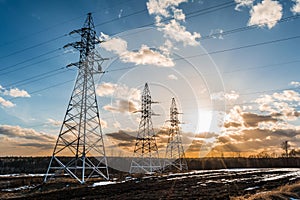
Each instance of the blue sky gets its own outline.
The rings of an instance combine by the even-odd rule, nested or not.
[[[101,1],[42,1],[0,0],[1,29],[0,50],[0,120],[1,156],[12,155],[50,155],[66,110],[76,76],[76,68],[65,68],[69,63],[78,61],[78,54],[71,50],[62,48],[65,44],[78,40],[79,36],[68,36],[69,32],[82,26],[88,12],[92,12],[98,36],[107,41],[97,48],[101,55],[110,59],[101,66],[109,72],[96,78],[98,101],[105,134],[111,134],[106,138],[108,148],[121,142],[112,134],[122,130],[133,136],[138,126],[139,115],[131,112],[138,108],[140,96],[144,83],[148,82],[154,100],[160,101],[152,108],[161,116],[153,118],[154,126],[157,130],[165,125],[172,96],[176,97],[179,106],[183,113],[182,118],[186,149],[192,156],[215,155],[226,152],[230,153],[241,152],[247,155],[263,151],[281,153],[280,142],[286,140],[291,141],[292,148],[297,149],[300,141],[297,135],[299,128],[298,109],[300,100],[298,76],[300,59],[298,49],[300,37],[299,21],[300,1],[252,0],[219,1],[215,0],[168,0],[166,4],[159,0]],[[120,151],[131,151],[131,147]],[[132,141],[128,141],[129,147]]]

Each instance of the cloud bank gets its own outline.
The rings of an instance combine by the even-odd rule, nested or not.
[[[260,27],[267,26],[269,29],[273,28],[282,17],[282,6],[279,2],[270,0],[263,0],[262,3],[256,4],[258,5],[253,6],[250,12],[250,18],[248,24],[249,26],[253,25],[257,25]]]
[[[0,85],[0,94],[14,98],[26,98],[31,97],[28,92],[24,90],[20,90],[19,88],[15,88],[7,89]],[[16,105],[9,100],[7,100],[2,97],[0,97],[0,103],[3,107],[10,108],[16,106]]]
[[[127,63],[133,63],[136,65],[152,65],[160,67],[173,67],[175,64],[171,58],[169,56],[169,52],[167,51],[161,51],[156,49],[152,49],[146,45],[145,44],[141,45],[140,49],[136,51],[129,51],[127,48],[127,41],[124,40],[120,38],[111,38],[103,33],[101,33],[101,40],[103,40],[106,42],[101,43],[103,48],[108,51],[112,52],[118,55],[119,56],[121,61]]]
[[[158,30],[164,33],[164,37],[169,40],[176,42],[180,42],[187,46],[196,46],[200,44],[197,40],[201,37],[199,33],[195,32],[191,33],[191,32],[186,30],[186,27],[181,23],[185,21],[185,15],[182,9],[178,8],[179,4],[187,2],[187,0],[149,0],[147,3],[147,7],[149,14],[155,16],[156,24]],[[168,20],[170,18],[174,18],[168,22],[163,22]]]

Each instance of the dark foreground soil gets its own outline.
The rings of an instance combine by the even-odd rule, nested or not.
[[[61,179],[56,179],[42,184],[42,177],[4,177],[0,178],[0,199],[113,199],[117,200],[122,199],[211,199],[232,199],[235,197],[238,199],[244,199],[258,193],[263,193],[273,190],[279,190],[281,186],[300,183],[300,177],[295,170],[291,172],[289,169],[260,169],[258,170],[246,170],[242,171],[236,170],[224,170],[198,171],[182,174],[161,175],[127,179],[126,181],[118,180],[117,183],[99,186],[93,186],[92,182],[82,185],[70,179],[65,178]],[[296,189],[289,193],[290,197],[297,199],[297,195],[300,195],[300,189]],[[25,185],[28,188],[16,190],[17,188]],[[100,180],[91,180],[98,182]],[[14,190],[6,188],[15,188]]]

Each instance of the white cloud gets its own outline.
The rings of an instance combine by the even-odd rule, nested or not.
[[[176,41],[177,42],[182,42],[186,47],[186,45],[195,46],[199,45],[199,42],[196,40],[201,38],[200,34],[196,32],[192,33],[186,30],[186,27],[180,25],[180,23],[173,19],[169,23],[161,25],[158,29],[159,30],[163,32],[165,37],[169,38]]]
[[[242,125],[243,123],[244,125],[244,120],[242,116],[243,112],[242,108],[239,106],[235,106],[231,109],[230,109],[229,113],[225,115],[225,123],[233,123],[231,122],[237,123]]]
[[[99,85],[97,85],[96,90],[96,94],[99,96],[109,96],[113,95],[113,94],[118,86],[119,85],[115,84],[109,82],[105,82]]]
[[[105,41],[101,45],[105,50],[110,51],[120,56],[121,61],[126,62],[131,62],[136,64],[137,65],[146,65],[148,64],[158,66],[167,67],[171,67],[175,65],[175,64],[171,58],[169,57],[170,53],[170,49],[172,48],[172,44],[169,43],[171,42],[166,41],[164,45],[159,48],[162,50],[158,51],[153,49],[151,49],[146,45],[142,45],[140,49],[137,51],[129,51],[127,48],[127,42],[124,40],[120,38],[109,38],[109,36],[103,33],[101,33],[100,39]]]
[[[211,95],[211,99],[214,100],[218,100],[223,101],[221,100],[233,101],[237,100],[239,98],[239,94],[238,93],[234,91],[229,91],[231,92],[227,93],[220,91],[222,92],[212,93]]]
[[[52,141],[56,138],[54,137],[44,133],[35,131],[34,129],[22,128],[18,126],[4,125],[0,125],[0,135],[3,135],[12,138],[17,138],[29,140],[43,141],[46,142]]]
[[[253,5],[254,0],[235,0],[236,5],[237,4],[235,8],[235,10],[240,11],[240,7],[245,7],[243,6],[248,7],[249,7]]]
[[[300,101],[300,95],[299,93],[292,90],[286,90],[280,93],[276,92],[271,95],[264,95],[254,101],[259,104],[259,107],[260,111],[265,112],[271,115],[275,116],[279,119],[290,121],[293,121],[297,119],[300,115],[300,113],[296,111],[296,106],[299,105]]]
[[[96,94],[99,96],[106,96],[110,97],[121,98],[122,99],[127,98],[131,100],[139,101],[141,92],[139,89],[135,88],[130,88],[127,86],[123,84],[117,84],[109,82],[105,82],[98,85],[97,84],[96,90]]]
[[[271,105],[273,104],[273,99],[271,95],[265,95],[261,96],[262,97],[256,99],[255,101],[259,106],[260,111],[265,112],[267,112],[274,113],[275,111],[272,107]]]
[[[210,34],[209,35],[211,38],[216,39],[224,39],[222,34],[223,34],[224,31],[221,29],[214,29],[216,30],[211,30]]]
[[[96,94],[99,96],[103,96],[112,97],[114,100],[114,102],[110,104],[103,106],[103,109],[107,111],[125,113],[132,112],[136,111],[139,106],[140,102],[141,92],[139,89],[135,88],[130,88],[127,86],[123,84],[116,84],[108,82],[105,82],[97,86],[96,90]]]
[[[292,83],[291,81],[289,85],[296,86],[294,87],[299,87],[300,86],[300,82],[294,81],[292,81]]]
[[[273,102],[273,99],[271,95],[262,95],[261,97],[255,100],[256,103],[261,104],[267,104]]]
[[[274,107],[275,107],[277,112],[281,114],[283,116],[280,116],[281,119],[289,121],[293,121],[297,119],[298,118],[298,114],[296,114],[295,108],[289,105],[288,103],[284,102],[276,102],[274,103]]]
[[[122,100],[117,100],[112,104],[111,105],[107,105],[103,106],[103,109],[107,111],[116,112],[125,113],[129,112],[130,113],[134,112],[138,110],[138,103],[133,101],[121,99]]]
[[[262,3],[256,4],[258,5],[253,6],[250,12],[251,17],[248,23],[249,26],[253,25],[257,25],[261,27],[266,26],[270,29],[276,25],[278,21],[282,18],[282,6],[278,1],[268,0],[263,0]]]
[[[121,9],[118,15],[118,18],[121,18],[123,11],[123,9]]]
[[[291,11],[295,14],[296,14],[300,13],[300,0],[293,0],[295,3],[293,7],[292,6]]]
[[[170,13],[168,9],[171,7],[172,8],[174,8],[180,4],[180,3],[187,2],[187,0],[149,0],[146,5],[147,5],[147,7],[149,14],[154,14],[161,15],[165,17],[169,17],[170,15]]]
[[[200,38],[200,34],[196,32],[192,33],[186,30],[186,27],[179,23],[179,21],[185,21],[185,14],[184,14],[182,9],[178,9],[179,4],[184,3],[182,2],[187,2],[187,0],[149,0],[149,2],[147,2],[147,7],[149,14],[151,14],[155,15],[156,26],[158,27],[158,30],[163,32],[165,38],[178,42],[182,42],[185,45],[195,46],[199,45],[198,39]],[[164,19],[168,20],[170,18],[174,18],[168,23],[162,23],[163,18]]]
[[[168,55],[168,56],[170,55],[170,51],[173,49],[176,49],[173,45],[171,41],[170,40],[166,40],[164,44],[163,45],[159,47],[159,50],[163,52],[164,55]]]
[[[6,90],[4,93],[4,95],[7,95],[13,97],[30,97],[30,96],[27,91],[18,89],[19,88],[12,88],[14,89]]]
[[[0,125],[0,141],[1,151],[0,153],[2,156],[7,155],[21,155],[28,156],[47,155],[53,150],[53,146],[55,143],[56,137],[42,132],[38,132],[33,129],[23,128],[18,126],[4,125]]]
[[[231,93],[225,93],[224,96],[226,100],[233,101],[238,99],[239,98],[239,94],[237,92],[233,91],[229,92]]]
[[[2,106],[10,108],[10,107],[14,107],[16,105],[14,104],[13,103],[9,101],[4,99],[5,98],[0,97],[0,103]]]
[[[169,74],[171,75],[168,75],[168,79],[173,80],[178,80],[178,77],[173,74]]]
[[[132,52],[127,52],[121,55],[121,60],[124,62],[131,62],[136,64],[137,65],[146,65],[148,64],[158,66],[169,67],[173,67],[175,64],[171,58],[165,55],[164,55],[157,51],[149,48],[147,45],[142,45],[139,51],[135,52],[131,51]]]
[[[296,92],[292,90],[286,90],[281,93],[275,93],[274,92],[273,97],[276,99],[280,101],[299,101],[300,103],[300,98],[299,93]]]
[[[105,41],[102,44],[101,42],[101,47],[108,51],[111,51],[119,55],[127,51],[127,41],[126,41],[122,39],[117,37],[111,38],[109,38],[109,36],[101,32],[100,39]]]
[[[60,121],[49,118],[48,120],[49,121],[47,122],[53,126],[59,126],[63,123]]]
[[[181,9],[179,9],[175,8],[174,10],[173,8],[174,17],[176,20],[180,20],[185,21],[185,15]]]
[[[103,109],[107,111],[125,113],[132,112],[136,111],[139,106],[140,102],[141,91],[139,89],[135,88],[130,88],[127,86],[123,84],[116,84],[108,82],[105,82],[97,86],[96,90],[96,94],[99,96],[105,96],[114,98],[114,103],[113,103],[103,106]]]
[[[210,96],[211,100],[224,100],[224,92],[218,92],[216,93],[212,93]]]
[[[115,123],[113,123],[114,128],[116,128],[120,129],[121,125],[117,120]]]
[[[102,119],[100,119],[101,128],[107,128],[108,126],[108,125],[107,121],[106,121]]]

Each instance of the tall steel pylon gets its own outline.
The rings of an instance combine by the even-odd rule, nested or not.
[[[146,82],[143,92],[142,97],[142,107],[140,111],[142,113],[136,140],[133,159],[132,160],[130,169],[130,173],[152,173],[161,169],[161,164],[159,158],[158,148],[156,143],[155,134],[153,127],[151,116],[153,115],[153,110],[152,112],[151,106],[154,102],[152,101],[149,88]]]
[[[48,178],[59,173],[66,173],[83,184],[91,177],[101,177],[105,179],[109,179],[107,163],[99,114],[95,90],[94,77],[94,73],[101,73],[101,63],[105,60],[95,51],[95,45],[100,43],[100,40],[96,37],[96,33],[91,13],[88,13],[83,28],[71,32],[70,34],[78,33],[81,37],[81,41],[68,44],[64,47],[73,47],[81,52],[79,62],[70,64],[66,67],[73,66],[71,65],[78,67],[78,73],[76,81],[59,134],[47,172],[44,181],[46,182]]]
[[[178,119],[178,115],[179,113],[176,105],[175,98],[172,98],[172,100],[170,110],[170,118],[171,119],[167,120],[170,124],[169,131],[168,143],[167,144],[165,157],[164,166],[164,170],[170,169],[168,170],[184,171],[188,170],[187,162],[186,162],[184,150],[182,145],[182,141],[181,137],[180,128],[179,126],[180,122]]]

